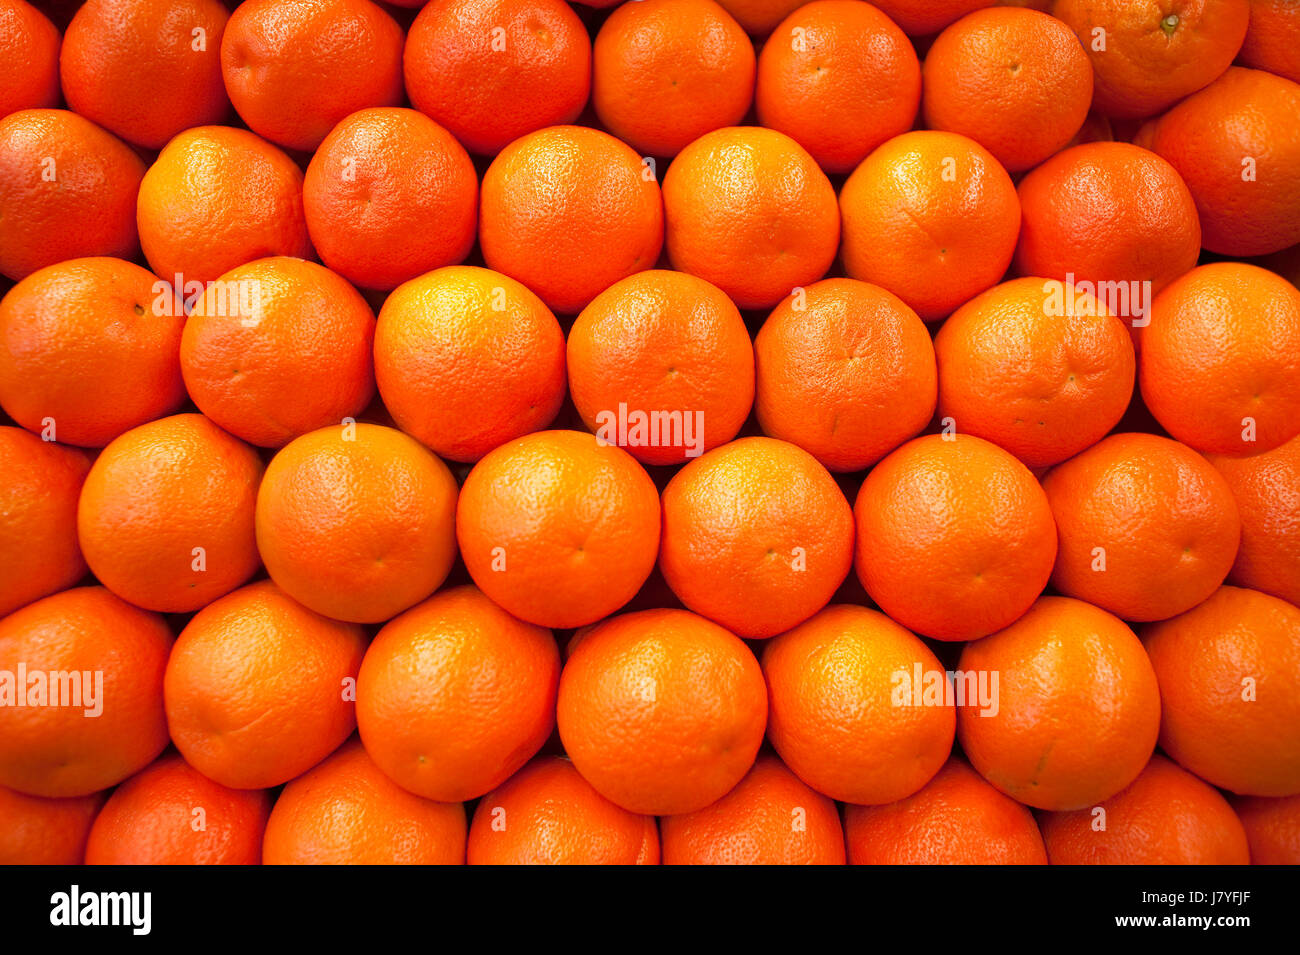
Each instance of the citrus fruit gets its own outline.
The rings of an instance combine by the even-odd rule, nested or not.
[[[1300,865],[1300,795],[1276,798],[1258,797],[1233,797],[1231,803],[1246,832],[1249,844],[1251,863],[1258,865]]]
[[[271,578],[291,597],[320,614],[348,622],[375,623],[385,621],[429,596],[445,579],[455,558],[454,523],[458,489],[451,473],[441,460],[409,436],[390,428],[363,422],[319,429],[293,440],[272,458],[256,497],[256,543]]]
[[[24,0],[0,0],[0,35],[4,40],[6,55],[0,66],[0,118],[21,110],[56,107],[60,101],[59,54],[61,39],[59,31],[42,12]]]
[[[1300,43],[1300,8],[1288,0],[1249,0],[1250,11],[1248,28],[1237,59],[1241,65],[1270,72],[1300,83],[1300,62],[1295,55]]]
[[[57,799],[31,796],[0,786],[0,817],[5,820],[4,830],[0,830],[0,865],[81,865],[84,860],[86,841],[92,824],[104,800],[104,793]]]

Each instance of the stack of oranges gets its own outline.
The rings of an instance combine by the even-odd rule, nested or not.
[[[0,863],[1300,863],[1300,37],[1300,5],[1288,0],[812,0],[94,0],[0,3]]]

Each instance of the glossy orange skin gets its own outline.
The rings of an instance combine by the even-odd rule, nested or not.
[[[798,8],[781,22],[759,56],[756,95],[757,114],[762,124],[791,136],[829,173],[849,172],[881,143],[912,128],[921,98],[921,68],[915,52],[905,33],[875,7],[855,0],[818,0]]]
[[[1237,504],[1241,522],[1241,542],[1228,579],[1233,584],[1265,592],[1300,606],[1300,439],[1299,435],[1271,451],[1247,457],[1208,455],[1208,460],[1227,481]]]
[[[1240,536],[1240,519],[1227,482],[1200,456],[1186,446],[1154,434],[1126,433],[1112,435],[1049,472],[1042,482],[1058,526],[1059,546],[1051,583],[1063,594],[1085,600],[1132,622],[1166,619],[1197,605],[1219,587],[1234,562]]]
[[[1245,456],[1270,451],[1300,434],[1300,290],[1274,273],[1245,263],[1223,262],[1199,267],[1177,280],[1155,299],[1150,326],[1143,329],[1139,380],[1146,406],[1172,436],[1200,451]],[[1248,422],[1254,422],[1253,435],[1247,431]]]
[[[435,0],[425,3],[409,29],[404,52],[405,85],[413,105],[452,133],[472,153],[491,156],[517,138],[549,126],[573,123],[586,105],[591,83],[591,42],[582,21],[563,0]]]
[[[457,501],[456,481],[444,462],[413,439],[392,428],[364,422],[320,429],[290,441],[272,460],[256,496],[256,544],[271,577],[287,594],[318,613],[340,620],[362,623],[380,623],[424,600],[444,582],[455,558],[454,518]]]
[[[998,285],[963,305],[942,325],[934,341],[939,371],[939,415],[952,418],[964,432],[984,438],[1011,452],[1031,469],[1056,464],[1090,447],[1113,429],[1128,408],[1136,378],[1136,360],[1126,324],[1088,294],[1058,281],[1026,277]],[[1091,314],[1050,314],[1044,305],[1059,288],[1060,297],[1072,296],[1078,311]]]
[[[6,824],[0,831],[0,865],[81,865],[84,859],[86,840],[105,797],[103,793],[59,799],[31,796],[0,786],[0,816]]]
[[[461,555],[472,578],[488,597],[520,619],[547,627],[575,627],[593,623],[619,609],[636,594],[654,567],[660,539],[658,495],[651,479],[629,453],[611,445],[600,445],[594,436],[576,431],[542,431],[505,443],[482,458],[464,481],[456,516],[456,532]]]
[[[1249,0],[1250,12],[1248,28],[1237,60],[1243,66],[1267,71],[1300,83],[1300,58],[1296,55],[1300,46],[1300,8],[1286,0]]]
[[[164,669],[173,638],[162,617],[134,607],[101,587],[82,587],[44,598],[0,619],[0,669],[16,675],[19,662],[25,663],[28,675],[42,671],[103,671],[102,713],[89,719],[84,712],[96,706],[0,706],[0,785],[29,795],[47,797],[80,797],[111,787],[149,764],[165,747],[168,739],[162,692]]]
[[[945,641],[976,639],[1010,624],[1024,613],[1046,585],[1056,552],[1055,526],[1045,493],[1029,470],[1011,454],[974,435],[960,433],[952,436],[930,435],[914,439],[891,453],[868,474],[855,501],[857,574],[872,599],[897,622],[922,634]]]
[[[235,436],[261,447],[278,447],[303,434],[360,414],[375,395],[371,353],[376,320],[368,304],[352,286],[328,269],[314,263],[287,257],[270,257],[235,268],[217,280],[227,288],[256,288],[256,301],[244,303],[209,292],[200,297],[186,321],[180,347],[180,361],[188,394],[204,414]]]
[[[200,414],[181,414],[145,424],[117,438],[98,456],[86,479],[78,506],[78,534],[83,555],[95,576],[114,593],[146,609],[164,612],[193,612],[244,583],[257,571],[260,561],[254,537],[254,503],[263,472],[261,460],[251,447],[228,434]]]
[[[1136,118],[1154,115],[1214,81],[1229,67],[1245,39],[1250,12],[1248,0],[1057,0],[1050,12],[1075,31],[1093,66],[1096,80],[1095,103],[1102,112],[1117,118]],[[1097,49],[1096,30],[1105,30],[1105,48]]]
[[[1000,675],[997,713],[962,706],[957,715],[958,740],[975,769],[997,788],[1018,801],[1040,809],[1072,811],[1110,797],[1133,781],[1149,760],[1159,734],[1161,702],[1156,676],[1139,640],[1122,620],[1098,608],[1072,598],[1043,596],[1013,625],[964,647],[959,663],[960,671],[995,671]]]
[[[469,832],[467,861],[472,865],[654,865],[660,862],[660,839],[655,817],[632,813],[607,800],[586,782],[567,758],[540,755],[479,801]]]
[[[403,96],[402,62],[403,34],[399,26],[381,7],[366,0],[246,0],[233,11],[221,43],[220,58],[224,83],[237,112],[253,131],[284,148],[313,151],[337,123],[361,108],[399,105]]]
[[[1245,829],[1250,848],[1251,863],[1258,865],[1300,865],[1300,795],[1276,798],[1258,797],[1233,797],[1230,802]]]
[[[80,257],[109,256],[134,259],[140,247],[134,214],[137,192],[146,169],[143,162],[125,143],[77,114],[61,109],[26,109],[0,118],[0,217],[6,224],[0,235],[0,274],[17,281],[49,265]]]
[[[729,127],[705,134],[679,153],[664,179],[667,251],[674,268],[707,280],[725,292],[740,308],[770,308],[797,287],[821,279],[833,261],[841,232],[833,189],[810,155],[789,136],[759,127]]]
[[[470,156],[449,132],[422,114],[410,109],[377,108],[358,111],[339,123],[323,141],[308,165],[304,180],[304,210],[313,245],[326,265],[360,287],[388,290],[429,271],[463,261],[475,241],[479,186]]]
[[[0,512],[5,518],[0,524],[0,618],[33,601],[72,586],[88,571],[77,541],[76,516],[80,491],[91,462],[85,452],[43,440],[17,427],[0,427]]]
[[[215,783],[238,789],[263,789],[283,784],[309,770],[341,745],[355,729],[354,686],[366,644],[362,627],[325,618],[296,603],[271,581],[259,581],[213,601],[196,615],[179,635],[167,665],[163,691],[171,738],[187,761]]]
[[[555,126],[521,137],[502,150],[485,173],[481,187],[480,244],[487,265],[527,285],[556,313],[575,314],[614,282],[655,265],[663,242],[664,214],[659,187],[652,170],[630,147],[601,131],[575,126]]]
[[[94,257],[71,260],[44,268],[18,283],[0,303],[0,402],[15,421],[31,431],[72,444],[100,448],[128,430],[177,410],[186,397],[178,358],[184,318],[174,306],[172,291],[147,270],[118,258]]]
[[[961,758],[954,756],[917,792],[896,802],[875,806],[847,805],[845,813],[845,831],[850,865],[1046,865],[1047,855],[1038,826],[1030,810],[990,785]]]
[[[1042,815],[1042,833],[1052,865],[1246,865],[1250,860],[1246,831],[1226,799],[1212,787],[1158,753],[1127,788],[1098,804],[1104,812],[1104,829],[1093,829],[1103,821],[1094,807]]]
[[[1001,165],[979,144],[958,134],[934,131],[915,131],[898,136],[876,149],[847,179],[839,197],[844,232],[841,254],[848,276],[879,285],[898,296],[927,322],[943,318],[975,295],[1001,280],[1012,260],[1020,225],[1020,207],[1013,183]]]
[[[760,39],[769,35],[782,20],[796,9],[805,4],[799,0],[718,0],[719,4],[730,14],[751,37]]]
[[[1149,282],[1152,296],[1195,266],[1200,252],[1201,230],[1193,197],[1177,171],[1157,155],[1124,142],[1094,142],[1072,147],[1048,159],[1021,179],[1018,190],[1022,214],[1021,230],[1014,263],[1019,273],[1034,276],[1093,283],[1093,293],[1100,282]]]
[[[652,269],[623,279],[601,293],[580,314],[570,328],[567,341],[568,382],[573,401],[585,425],[598,435],[609,422],[602,415],[616,414],[621,403],[630,412],[702,415],[703,434],[692,432],[694,447],[686,445],[684,425],[655,445],[620,444],[643,464],[678,465],[735,437],[748,417],[754,396],[754,354],[749,333],[737,308],[719,288],[686,273]]]
[[[270,794],[263,790],[240,791],[218,784],[187,764],[178,754],[167,754],[119,786],[100,812],[90,832],[86,850],[86,865],[256,865],[260,862],[262,839],[271,807]]]
[[[278,255],[311,258],[313,253],[303,212],[302,173],[286,154],[254,134],[241,129],[211,126],[186,130],[167,143],[140,183],[137,211],[142,247],[151,268],[171,283],[179,273],[185,282],[210,282],[234,268],[260,258]]]
[[[467,584],[438,594],[386,624],[367,651],[357,683],[357,715],[361,738],[372,758],[394,781],[418,795],[444,802],[457,802],[480,797],[508,779],[531,758],[552,733],[560,663],[558,647],[547,629],[520,621],[495,605],[478,589]]]
[[[951,752],[955,723],[954,708],[947,702],[937,706],[897,704],[898,673],[911,677],[917,663],[926,671],[942,671],[939,661],[923,642],[885,615],[861,606],[836,604],[764,645],[762,663],[769,690],[769,738],[786,765],[808,785],[833,799],[863,804],[889,803],[918,791],[937,773]]]
[[[1300,126],[1293,121],[1300,109],[1300,83],[1258,70],[1232,67],[1209,86],[1142,126],[1133,142],[1153,151],[1171,163],[1186,182],[1196,202],[1206,250],[1237,257],[1271,254],[1300,242],[1300,179],[1293,173],[1300,161]],[[1248,158],[1254,161],[1253,169],[1244,164]]]
[[[559,322],[540,299],[520,283],[498,272],[471,266],[449,266],[404,283],[386,299],[380,313],[374,347],[375,373],[384,403],[400,427],[445,458],[472,463],[503,443],[550,425],[565,397],[565,341]]]
[[[59,31],[42,12],[24,0],[0,0],[0,34],[6,54],[0,65],[0,117],[22,110],[57,107],[61,94],[58,63],[61,40]]]
[[[959,133],[980,142],[1010,173],[1029,169],[1066,146],[1082,127],[1092,101],[1093,71],[1077,38],[1058,20],[1036,10],[998,7],[975,11],[944,30],[932,45],[925,59],[922,110],[928,128]]]
[[[915,312],[896,296],[879,287],[852,279],[832,278],[818,282],[783,300],[771,313],[754,340],[757,375],[757,415],[764,434],[801,446],[832,472],[851,472],[865,468],[926,427],[936,407],[937,381],[934,349],[928,331]]]
[[[1300,694],[1295,690],[1300,673],[1300,608],[1261,592],[1226,585],[1198,606],[1177,617],[1143,628],[1143,639],[1159,680],[1162,705],[1160,745],[1179,764],[1212,784],[1242,795],[1281,797],[1300,794],[1300,741],[1293,729],[1300,720]],[[1253,681],[1255,698],[1247,701],[1247,678]]]
[[[570,651],[559,685],[557,723],[563,746],[579,772],[601,795],[630,812],[661,815],[695,812],[728,793],[753,766],[766,726],[767,702],[762,672],[750,649],[729,631],[685,610],[644,610],[613,617],[588,630]]]
[[[666,865],[843,865],[845,860],[844,836],[835,802],[805,784],[773,755],[761,754],[745,777],[720,800],[695,812],[665,817],[662,821],[663,860]]]
[[[995,0],[877,0],[875,5],[884,12],[911,37],[923,37],[935,34],[959,19],[974,11],[994,5]]]
[[[758,436],[741,438],[691,461],[672,478],[662,494],[663,531],[658,564],[668,585],[687,607],[745,638],[768,638],[806,620],[825,606],[848,574],[852,561],[853,525],[851,508],[834,479],[809,453],[788,442]]]
[[[593,46],[592,104],[604,128],[643,154],[668,158],[708,131],[740,124],[750,107],[755,87],[755,56],[752,42],[738,23],[713,0],[642,0],[619,6],[603,23]]]
[[[276,802],[266,827],[261,861],[267,865],[340,864],[365,865],[464,865],[467,827],[463,805],[434,802],[407,792],[385,775],[354,738],[313,769],[287,785]]]
[[[229,13],[221,0],[91,0],[80,7],[66,30],[60,56],[61,84],[70,108],[127,141],[149,149],[159,149],[173,136],[191,127],[223,123],[232,112],[221,74],[220,47]],[[202,30],[201,40],[193,33]]]

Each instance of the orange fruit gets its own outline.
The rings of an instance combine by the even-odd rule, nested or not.
[[[1228,482],[1241,519],[1241,543],[1227,580],[1237,585],[1265,592],[1300,606],[1300,435],[1271,451],[1248,457],[1208,455],[1211,463]]]
[[[592,435],[571,431],[545,431],[524,436],[499,447],[482,458],[465,479],[456,512],[456,533],[461,555],[472,578],[488,597],[519,619],[546,627],[575,627],[590,624],[614,612],[635,595],[654,567],[660,538],[658,496],[652,481],[631,455],[614,446],[600,444]]]
[[[46,267],[22,280],[0,301],[0,405],[19,424],[47,439],[100,448],[126,431],[177,410],[186,398],[178,354],[185,317],[179,313],[171,287],[140,267],[120,259],[97,257],[72,260]]]
[[[463,805],[434,802],[407,792],[386,776],[367,754],[359,741],[351,740],[310,771],[287,785],[274,806],[266,827],[262,860],[269,865],[338,864],[380,865],[403,864],[459,865],[465,862],[466,823]]]
[[[1233,797],[1231,803],[1245,830],[1249,844],[1251,863],[1258,865],[1300,865],[1300,795],[1277,798],[1255,797]]]
[[[581,775],[605,798],[634,813],[666,815],[694,812],[720,799],[742,779],[753,764],[763,737],[768,708],[762,672],[750,649],[728,630],[687,611],[659,608],[615,616],[587,630],[570,650],[559,683],[557,725],[564,749]]]
[[[137,192],[146,167],[128,145],[77,114],[61,109],[25,109],[0,118],[0,218],[6,225],[0,233],[0,274],[17,281],[44,267],[79,257],[100,256],[134,257],[140,248],[134,212]]]
[[[881,286],[899,297],[926,321],[936,321],[1002,279],[1013,257],[1020,223],[1020,207],[1012,180],[988,151],[974,141],[952,133],[919,130],[895,137],[873,151],[847,179],[839,197],[843,226],[842,258],[848,276]]]
[[[173,639],[162,617],[130,605],[102,587],[82,587],[41,599],[0,619],[0,701],[0,785],[42,798],[87,796],[118,783],[150,763],[166,746],[168,737],[163,702],[163,672]]]
[[[454,524],[457,495],[455,479],[442,461],[409,436],[390,428],[368,423],[323,428],[292,440],[271,460],[256,498],[256,543],[270,576],[288,595],[318,613],[348,622],[375,623],[385,621],[429,596],[444,581],[455,558]]]
[[[1071,282],[1100,297],[1121,319],[1149,320],[1153,295],[1195,266],[1200,252],[1201,230],[1193,197],[1177,171],[1157,155],[1125,142],[1093,142],[1067,149],[1044,162],[1024,177],[1017,188],[1023,217],[1015,261],[1019,273]]]
[[[1052,865],[1246,865],[1250,860],[1245,829],[1227,801],[1218,791],[1157,753],[1131,785],[1094,807],[1042,815],[1042,833]]]
[[[56,107],[60,101],[59,54],[61,39],[59,31],[42,12],[24,0],[0,0],[0,33],[6,54],[0,65],[0,118],[21,110]]]
[[[485,173],[481,189],[480,242],[486,265],[527,285],[555,312],[575,314],[604,289],[630,274],[655,266],[663,241],[663,207],[654,173],[629,146],[601,131],[575,126],[556,126],[523,136],[501,151]]]
[[[143,251],[153,271],[180,286],[210,282],[236,267],[267,256],[312,257],[312,250],[303,213],[302,173],[286,154],[246,130],[211,126],[186,130],[167,143],[140,183],[137,214]]]
[[[1042,483],[1058,527],[1059,547],[1051,582],[1062,594],[1088,601],[1131,622],[1169,618],[1200,603],[1219,587],[1233,564],[1240,536],[1240,519],[1227,482],[1199,455],[1179,443],[1157,435],[1128,433],[1111,435],[1048,473]]]
[[[835,802],[803,783],[773,755],[761,755],[743,779],[721,799],[695,812],[665,817],[662,822],[663,862],[670,865],[792,865],[843,865],[845,860],[844,836]]]
[[[1237,60],[1241,65],[1270,72],[1300,83],[1300,62],[1295,55],[1300,42],[1300,8],[1290,0],[1249,0],[1250,13],[1248,27]]]
[[[954,737],[955,714],[950,700],[922,702],[921,687],[910,684],[916,671],[943,674],[939,661],[922,641],[886,616],[861,606],[836,604],[764,645],[762,664],[769,690],[769,739],[787,766],[812,788],[836,800],[866,804],[888,803],[916,792],[930,780],[948,758]]]
[[[643,464],[676,465],[733,439],[749,416],[754,394],[754,354],[748,330],[737,308],[721,290],[700,278],[681,272],[649,269],[619,281],[592,300],[570,327],[567,343],[568,380],[573,401],[585,425],[605,441],[623,447]]]
[[[1143,330],[1139,372],[1143,399],[1151,412],[1173,437],[1203,452],[1246,455],[1268,452],[1300,434],[1300,290],[1274,273],[1246,263],[1222,262],[1196,268],[1166,288],[1154,302],[1150,326]]]
[[[374,350],[375,373],[383,402],[401,428],[445,458],[473,463],[501,444],[550,425],[565,398],[565,341],[559,323],[541,300],[521,283],[491,270],[468,266],[449,266],[407,281],[385,299],[376,330]]]
[[[187,764],[178,754],[166,755],[118,787],[101,810],[90,832],[86,850],[86,865],[256,865],[260,862],[263,834],[272,804],[266,791],[238,791],[218,784]]]
[[[755,38],[766,37],[785,17],[804,4],[803,0],[718,0],[719,4],[733,17],[748,34]]]
[[[1011,173],[1031,168],[1063,148],[1079,132],[1089,112],[1093,90],[1093,71],[1078,38],[1060,21],[1035,9],[992,7],[969,14],[942,31],[925,58],[922,109],[927,128],[964,134],[986,148]]]
[[[86,841],[92,824],[104,800],[103,793],[60,799],[50,799],[26,795],[0,786],[0,817],[6,822],[0,833],[0,865],[82,865],[84,858]]]
[[[1113,429],[1128,409],[1137,370],[1132,344],[1124,323],[1086,291],[1053,279],[1019,278],[994,287],[959,308],[940,328],[934,343],[939,372],[939,414],[965,432],[992,441],[1033,469],[1059,463],[1096,443]]]
[[[798,445],[831,471],[844,472],[864,469],[927,426],[935,410],[937,383],[934,349],[928,331],[915,312],[893,294],[871,284],[844,278],[821,280],[783,300],[769,316],[754,340],[757,375],[757,415],[764,434]]]
[[[288,257],[270,257],[231,269],[203,292],[186,321],[180,347],[180,362],[187,391],[200,410],[217,424],[243,440],[263,447],[278,447],[303,434],[362,413],[375,393],[372,360],[375,316],[362,296],[338,275],[315,263]]]
[[[660,840],[655,818],[626,811],[603,797],[584,780],[568,759],[546,755],[530,762],[480,801],[469,830],[468,863],[473,865],[561,864],[580,865],[605,865],[658,864],[660,857]]]
[[[921,68],[915,52],[905,33],[875,7],[855,0],[818,0],[798,8],[781,22],[759,56],[756,93],[757,115],[762,124],[792,137],[829,173],[849,172],[881,143],[912,128],[921,99]]]
[[[254,534],[254,503],[264,467],[255,451],[199,414],[181,414],[142,425],[115,439],[96,459],[83,486],[78,509],[78,534],[84,558],[99,581],[119,596],[151,611],[193,612],[246,582],[260,566]]]
[[[5,517],[0,526],[0,618],[33,601],[72,586],[86,574],[87,567],[79,549],[76,527],[77,501],[91,461],[83,451],[44,441],[17,427],[0,427],[0,513]]]
[[[187,762],[216,783],[238,789],[260,789],[280,785],[306,772],[340,746],[355,730],[354,686],[366,644],[362,627],[321,617],[290,598],[271,581],[259,581],[216,600],[197,613],[177,638],[165,672],[164,697],[171,738]]]
[[[561,0],[434,0],[424,4],[408,32],[404,53],[405,85],[413,106],[450,131],[470,152],[492,156],[516,138],[549,126],[574,123],[587,103],[591,79],[591,44],[585,26],[569,5]]]
[[[1118,119],[1151,116],[1211,83],[1229,68],[1246,35],[1250,9],[1249,0],[1191,0],[1177,3],[1153,0],[1055,0],[1051,13],[1073,29],[1088,55],[1095,73],[1095,103],[1105,113]]]
[[[697,276],[717,286],[741,308],[770,308],[796,288],[822,278],[836,255],[840,228],[833,187],[807,151],[784,133],[758,127],[730,127],[706,133],[681,151],[671,164],[664,181],[667,250],[674,268]]]
[[[991,443],[968,433],[920,436],[894,451],[874,468],[863,483],[854,506],[857,533],[855,570],[867,592],[882,610],[907,628],[940,640],[971,640],[1001,629],[1020,617],[1040,594],[1049,577],[1056,552],[1055,526],[1045,493],[1022,462]]]
[[[714,0],[643,0],[618,6],[600,27],[593,48],[592,102],[603,127],[641,153],[670,158],[695,139],[712,130],[738,125],[749,110],[755,87],[755,56],[753,44],[739,24]]]
[[[388,290],[431,270],[463,261],[475,241],[479,187],[471,158],[449,132],[424,115],[411,109],[375,108],[356,111],[333,128],[313,156],[304,177],[304,211],[311,239],[324,264],[361,287]]]
[[[224,83],[235,108],[251,130],[286,149],[315,150],[338,122],[363,107],[397,106],[403,99],[402,59],[403,31],[387,12],[370,0],[245,0],[232,13],[219,49]]]
[[[70,108],[131,143],[154,150],[185,129],[224,122],[231,111],[221,73],[220,46],[229,15],[221,0],[88,0],[76,13],[66,31],[59,60],[62,87]]]
[[[933,35],[971,12],[994,5],[995,0],[878,0],[874,5],[884,12],[911,37],[922,37]]]
[[[690,609],[747,638],[769,638],[807,619],[824,607],[847,576],[852,562],[853,524],[850,506],[833,478],[811,454],[788,442],[766,437],[747,437],[713,450],[680,469],[663,491],[663,528],[659,566],[671,590]]]
[[[1185,181],[1195,201],[1202,230],[1202,244],[1209,251],[1235,257],[1271,254],[1300,242],[1300,179],[1294,172],[1300,165],[1300,126],[1293,121],[1300,109],[1300,84],[1263,71],[1232,67],[1211,85],[1184,100],[1163,115],[1144,125],[1133,142],[1153,151],[1171,163]]]
[[[1300,794],[1300,739],[1294,731],[1300,720],[1300,608],[1261,592],[1226,585],[1194,608],[1178,616],[1146,627],[1142,635],[1159,683],[1162,708],[1160,745],[1174,760],[1209,783],[1242,795],[1281,797]]]
[[[920,791],[890,804],[873,806],[848,805],[845,812],[845,830],[849,863],[856,865],[1035,865],[1048,863],[1040,831],[1030,810],[993,787],[959,757],[951,757]]]
[[[488,599],[479,589],[467,585],[442,592],[387,623],[367,650],[357,682],[357,717],[362,740],[371,756],[388,775],[410,792],[445,803],[478,798],[506,781],[531,758],[552,733],[560,666],[559,651],[549,630],[516,619]]]
[[[1067,810],[1083,808],[1109,798],[1131,783],[1150,759],[1160,729],[1161,697],[1153,670],[1140,641],[1122,620],[1086,602],[1063,597],[1043,596],[1011,626],[964,647],[957,668],[964,674],[997,674],[996,709],[961,708],[957,715],[957,733],[965,754],[985,779],[1015,800],[1040,809]]]

